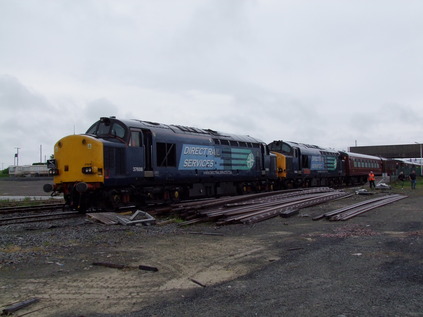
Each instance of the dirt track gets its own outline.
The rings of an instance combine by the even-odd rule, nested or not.
[[[414,191],[406,189],[393,191],[409,194],[408,198],[344,222],[312,221],[310,217],[368,198],[360,195],[302,210],[299,216],[286,219],[276,218],[251,226],[239,225],[216,227],[212,223],[181,228],[174,224],[150,227],[130,227],[93,224],[82,219],[50,224],[0,227],[0,306],[34,297],[41,298],[40,302],[22,310],[19,314],[34,311],[30,316],[280,316],[423,316],[423,262],[422,189]],[[93,262],[124,264],[130,268],[120,269],[92,265]],[[139,271],[138,264],[157,267],[159,272]],[[23,184],[15,184],[32,196],[30,188],[38,184]],[[4,189],[0,180],[0,192]]]

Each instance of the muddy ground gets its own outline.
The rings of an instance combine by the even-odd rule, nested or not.
[[[13,303],[37,297],[39,302],[19,311],[14,315],[41,316],[294,316],[423,316],[423,189],[411,190],[398,188],[383,193],[378,191],[371,197],[393,193],[406,194],[408,198],[374,210],[344,222],[312,221],[313,216],[364,200],[370,196],[355,196],[301,210],[299,215],[289,218],[278,217],[253,225],[230,225],[219,227],[212,223],[181,227],[174,223],[152,227],[114,225],[110,226],[91,222],[84,218],[41,224],[12,225],[0,227],[0,310]],[[21,182],[0,181],[0,195],[39,195],[38,191],[45,181]],[[92,265],[96,262],[126,265],[123,269]],[[157,272],[139,270],[139,265],[155,267]]]

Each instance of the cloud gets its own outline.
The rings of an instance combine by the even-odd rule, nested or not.
[[[14,77],[6,75],[0,75],[0,103],[2,106],[2,113],[0,125],[0,130],[2,137],[2,141],[0,145],[1,159],[1,164],[11,165],[15,154],[19,147],[21,162],[30,163],[39,161],[40,146],[44,145],[51,140],[51,133],[48,129],[57,125],[58,111],[49,102],[46,98],[34,90],[27,87]]]
[[[0,102],[3,111],[10,112],[15,114],[19,114],[23,111],[31,110],[38,110],[43,111],[48,110],[49,106],[46,98],[39,94],[22,85],[15,77],[7,75],[0,75]]]
[[[316,1],[196,1],[192,0],[172,1],[95,0],[55,1],[0,1],[0,70],[0,99],[3,142],[0,148],[1,161],[11,163],[16,147],[22,147],[22,160],[36,161],[39,144],[50,150],[58,139],[68,134],[84,132],[99,116],[114,116],[206,128],[239,134],[248,134],[268,142],[281,139],[344,149],[357,141],[359,145],[395,143],[414,143],[423,131],[417,123],[421,118],[423,70],[423,40],[421,36],[423,5],[420,1],[346,1],[330,0]]]
[[[104,117],[115,116],[118,112],[118,107],[114,104],[106,99],[102,98],[100,99],[94,100],[88,103],[84,111],[85,118],[89,119],[94,122],[94,121],[99,119],[100,117]]]

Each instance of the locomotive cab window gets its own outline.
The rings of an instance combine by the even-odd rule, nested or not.
[[[125,139],[126,129],[121,123],[112,121],[107,119],[106,119],[104,120],[98,121],[97,123],[93,125],[88,129],[86,133],[89,134],[94,135],[98,137],[117,137],[121,139]]]
[[[140,131],[131,131],[131,135],[130,139],[129,146],[134,147],[138,147],[142,146],[142,136]]]
[[[125,128],[120,125],[121,124],[114,123],[110,131],[112,136],[116,136],[120,138],[124,138],[125,136]]]

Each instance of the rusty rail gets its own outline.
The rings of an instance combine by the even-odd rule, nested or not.
[[[340,213],[330,217],[329,220],[332,221],[344,221],[359,215],[373,209],[389,204],[402,199],[406,198],[407,196],[397,194],[395,195],[390,195],[379,201],[372,202],[367,205],[362,206],[346,211]]]
[[[178,206],[178,210],[182,211],[186,221],[180,225],[186,225],[206,221],[210,221],[214,220],[219,225],[234,223],[242,223],[249,224],[265,220],[280,215],[285,212],[296,210],[335,199],[348,196],[350,194],[325,187],[323,188],[316,188],[305,190],[289,191],[291,192],[284,191],[254,195],[250,195],[241,197],[237,197],[233,200],[229,199],[220,200],[207,205],[208,209],[202,204],[198,209],[192,208],[196,204],[190,204],[187,211],[183,206]]]

